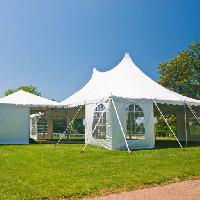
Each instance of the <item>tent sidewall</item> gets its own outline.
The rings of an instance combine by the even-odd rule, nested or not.
[[[127,149],[124,137],[115,111],[112,102],[107,99],[103,101],[97,101],[96,103],[86,104],[85,109],[85,143],[95,146],[104,147],[108,149]],[[144,113],[145,139],[131,140],[127,140],[129,148],[133,149],[148,148],[154,148],[155,144],[154,127],[155,120],[154,119],[153,104],[153,100],[135,100],[112,97],[117,110],[121,124],[125,134],[126,134],[126,110],[130,104],[138,105],[141,107]],[[95,109],[97,105],[103,103],[106,108],[106,139],[97,139],[92,136],[93,128],[93,120]]]
[[[11,105],[0,104],[0,144],[29,144],[30,130],[30,108],[26,107]]]
[[[154,119],[153,104],[152,100],[134,100],[128,99],[114,98],[114,102],[116,106],[117,112],[123,128],[125,135],[126,133],[126,125],[127,127],[126,120],[126,110],[131,104],[138,105],[142,108],[144,115],[145,139],[131,140],[127,140],[128,145],[130,149],[150,148],[154,148],[155,144],[154,127],[155,120]],[[127,149],[126,144],[121,130],[113,107],[111,105],[111,112],[108,113],[112,119],[112,149]]]

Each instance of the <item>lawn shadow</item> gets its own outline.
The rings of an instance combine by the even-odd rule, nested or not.
[[[160,140],[156,140],[155,145],[155,149],[159,149],[172,148],[176,148],[180,147],[177,141],[176,140],[158,139]],[[185,141],[180,141],[180,142],[183,147],[184,148],[191,147],[195,147],[200,146],[200,142],[188,142],[187,147]]]

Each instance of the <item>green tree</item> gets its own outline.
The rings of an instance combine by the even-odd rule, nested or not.
[[[187,47],[189,48],[180,52],[176,55],[169,61],[162,63],[158,66],[160,75],[160,79],[158,82],[165,87],[175,92],[177,92],[183,95],[197,99],[200,99],[200,42],[196,42],[192,44]],[[169,129],[163,120],[162,117],[158,117],[158,122],[155,127],[155,131],[158,136],[172,136]],[[176,131],[176,119],[175,115],[167,115],[166,117],[170,125],[174,131],[175,133]]]
[[[184,50],[178,53],[172,60],[162,63],[158,66],[160,75],[160,79],[158,82],[165,87],[171,90],[179,93],[183,95],[197,99],[200,99],[200,42],[196,42],[188,46],[188,50]]]
[[[155,132],[157,136],[164,137],[173,137],[173,135],[169,129],[169,128],[164,121],[161,115],[157,120],[158,120],[155,126]],[[176,133],[176,116],[174,115],[169,115],[165,116],[167,119],[170,126],[175,133]]]
[[[5,91],[4,95],[7,96],[11,94],[20,90],[22,90],[33,94],[39,96],[41,96],[41,93],[37,90],[36,86],[31,85],[29,86],[21,86],[15,89],[9,89]]]
[[[73,124],[73,128],[76,129],[79,134],[84,134],[85,128],[84,124],[83,123],[83,119],[77,119],[79,118],[75,119]]]

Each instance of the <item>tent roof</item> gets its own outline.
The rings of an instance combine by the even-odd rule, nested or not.
[[[192,104],[196,105],[200,105],[200,101],[186,97],[184,96],[169,90],[155,82],[141,71],[133,62],[130,56],[126,53],[122,60],[117,66],[110,70],[105,72],[101,72],[94,69],[93,73],[91,78],[85,86],[77,92],[65,100],[60,103],[66,105],[70,105],[72,106],[84,104],[86,102],[90,102],[95,100],[107,98],[111,96],[133,99],[153,99],[159,103],[183,104],[186,101]]]
[[[28,92],[22,91],[24,90],[20,90],[10,95],[4,97],[0,99],[0,104],[6,104],[21,105],[35,107],[41,107],[45,106],[52,107],[59,105],[59,103],[55,101],[50,100],[39,96],[37,96]]]

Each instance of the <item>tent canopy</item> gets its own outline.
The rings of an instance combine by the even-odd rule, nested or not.
[[[133,62],[131,58],[127,52],[122,60],[117,66],[110,70],[105,72],[100,72],[95,69],[94,70],[91,78],[85,86],[77,92],[65,100],[60,103],[64,105],[74,106],[81,105],[93,101],[107,98],[112,96],[131,99],[152,99],[159,103],[175,104],[181,105],[186,102],[192,105],[200,105],[200,101],[184,96],[169,90],[155,82],[141,71]]]
[[[0,104],[9,104],[33,107],[41,107],[45,106],[50,107],[55,107],[61,105],[58,102],[54,101],[38,96],[35,95],[28,92],[22,91],[24,90],[20,90],[12,94],[7,96],[0,99]]]

